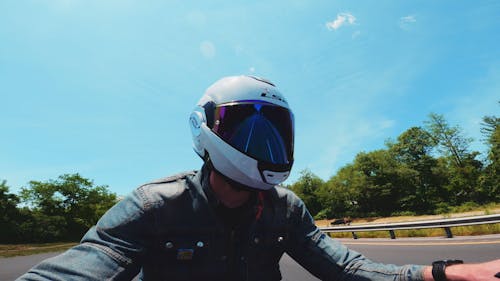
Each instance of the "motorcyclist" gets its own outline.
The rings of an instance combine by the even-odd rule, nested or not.
[[[455,262],[439,262],[433,267],[414,265],[397,266],[373,262],[324,234],[316,226],[304,203],[291,191],[278,186],[288,177],[293,164],[294,140],[294,117],[286,99],[271,81],[252,76],[234,76],[221,79],[209,87],[191,114],[189,120],[195,151],[204,161],[201,171],[189,172],[158,180],[141,186],[107,212],[83,238],[80,244],[62,254],[40,263],[18,280],[130,280],[140,272],[142,280],[280,280],[279,260],[285,252],[315,276],[324,280],[489,280],[498,271],[499,261],[481,264],[460,265]]]

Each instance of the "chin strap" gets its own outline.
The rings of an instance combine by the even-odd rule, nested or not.
[[[257,220],[259,220],[262,214],[262,213],[264,206],[264,194],[261,190],[259,193],[258,191],[258,201],[257,210],[255,218]]]

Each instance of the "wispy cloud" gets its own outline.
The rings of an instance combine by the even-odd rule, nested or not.
[[[376,148],[368,146],[370,141],[377,140],[381,143],[386,139],[391,129],[396,125],[396,121],[382,117],[367,116],[360,119],[357,117],[348,118],[344,124],[337,123],[336,128],[330,128],[330,131],[325,138],[329,141],[319,144],[316,139],[317,149],[319,153],[316,157],[305,160],[300,159],[301,155],[297,155],[298,161],[307,163],[306,167],[310,169],[319,176],[325,179],[329,178],[339,169],[349,163],[351,163],[357,154],[362,151],[369,151]],[[351,110],[345,116],[352,114],[352,110],[357,110],[351,107]],[[304,168],[300,167],[293,172],[298,172]],[[355,115],[360,117],[360,114]]]
[[[207,21],[206,18],[205,14],[200,11],[191,11],[191,12],[187,14],[186,18],[187,18],[188,23],[194,26],[201,28],[205,26]]]
[[[343,26],[344,25],[353,25],[356,21],[356,19],[352,14],[348,13],[339,13],[341,14],[337,14],[337,18],[335,20],[328,22],[325,24],[328,30],[336,30]]]
[[[391,128],[395,126],[396,122],[395,120],[394,120],[387,119],[382,121],[378,124],[380,129],[386,129]]]
[[[403,23],[411,23],[416,22],[416,18],[415,15],[411,15],[403,17],[399,20]]]
[[[202,41],[200,45],[200,50],[202,54],[205,58],[210,59],[214,58],[216,53],[216,49],[214,45],[211,41]]]
[[[412,24],[416,23],[417,21],[416,16],[414,15],[409,15],[407,16],[401,17],[400,20],[399,24],[402,29],[406,29]]]
[[[473,137],[472,149],[479,151],[486,151],[483,142],[484,137],[480,130],[483,116],[498,116],[500,104],[499,103],[500,99],[498,95],[500,91],[500,80],[497,78],[500,77],[500,63],[491,63],[491,65],[483,77],[474,82],[472,88],[457,93],[459,98],[455,96],[451,99],[446,101],[448,108],[452,108],[449,113],[445,117],[450,119],[450,124],[458,124],[464,131],[467,137]]]
[[[358,152],[385,148],[384,143],[387,138],[395,138],[404,128],[406,121],[385,110],[392,101],[392,97],[405,93],[406,87],[415,77],[421,73],[423,66],[411,57],[405,57],[395,61],[381,68],[365,68],[360,72],[351,72],[347,70],[331,81],[332,86],[320,102],[314,106],[318,113],[307,111],[308,118],[315,121],[304,122],[299,112],[297,112],[297,133],[296,146],[296,164],[291,176],[291,182],[295,179],[300,171],[307,167],[317,175],[326,180],[336,173],[338,169],[353,161]],[[329,112],[329,118],[324,118],[324,113],[318,112]],[[356,64],[356,69],[361,68],[358,62],[352,62]],[[408,65],[414,65],[414,68],[408,69]]]

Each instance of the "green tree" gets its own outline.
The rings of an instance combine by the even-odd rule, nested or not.
[[[444,155],[449,156],[455,164],[457,166],[463,166],[464,158],[468,156],[469,146],[473,139],[464,137],[459,126],[450,126],[442,115],[431,113],[428,120],[424,122],[431,138],[438,145],[440,152]]]
[[[500,166],[500,118],[493,116],[485,116],[481,125],[481,131],[485,139],[485,143],[489,146],[489,150],[488,155],[489,164],[493,164],[497,166],[496,167]],[[496,171],[499,172],[499,170]]]
[[[477,200],[477,191],[479,183],[479,178],[482,172],[483,166],[481,162],[475,159],[479,154],[478,152],[469,152],[469,146],[473,139],[465,137],[458,126],[450,126],[442,115],[431,113],[429,116],[429,120],[425,122],[427,130],[432,139],[437,143],[440,151],[446,159],[446,161],[441,161],[441,163],[448,172],[449,183],[445,187],[449,194],[448,201],[455,205],[459,205],[469,201],[473,201]]]
[[[387,142],[386,144],[391,151],[395,153],[394,155],[399,162],[406,163],[412,166],[419,166],[422,161],[426,162],[425,161],[427,157],[428,159],[432,150],[437,144],[435,140],[424,130],[420,127],[412,127],[398,136],[397,142]]]
[[[404,184],[400,180],[398,168],[398,164],[388,151],[382,149],[366,153],[362,152],[357,155],[354,161],[353,166],[354,171],[360,173],[355,184],[362,184],[362,186],[353,185],[352,188],[356,190],[355,194],[358,194],[357,202],[359,205],[359,211],[366,215],[389,215],[400,208],[398,204],[401,193],[401,188]]]
[[[481,131],[485,139],[485,143],[488,145],[489,149],[487,157],[487,162],[483,174],[480,179],[480,203],[489,201],[500,202],[500,125],[500,118],[493,116],[485,116],[481,125]]]
[[[318,191],[324,183],[324,181],[316,175],[311,172],[311,171],[306,169],[306,170],[301,171],[301,175],[299,179],[289,187],[293,191],[303,200],[308,209],[312,216],[316,216],[322,209],[318,195]]]
[[[383,149],[370,152],[362,152],[357,155],[353,163],[342,167],[337,174],[330,178],[323,188],[329,192],[323,191],[323,194],[327,193],[329,196],[323,196],[326,200],[327,209],[329,216],[370,216],[389,215],[402,209],[400,199],[404,188],[408,186],[406,181],[408,177],[403,174],[405,171],[388,150]]]
[[[9,193],[9,187],[7,186],[7,182],[4,180],[0,182],[0,243],[9,243],[16,242],[16,238],[19,234],[18,220],[22,216],[17,208],[17,204],[19,203],[19,198],[14,194]]]
[[[436,204],[443,198],[447,196],[443,189],[443,185],[447,182],[446,174],[442,173],[442,170],[438,169],[438,161],[430,153],[437,144],[435,140],[424,130],[420,127],[412,127],[398,136],[397,142],[388,142],[387,145],[391,154],[399,164],[398,169],[401,185],[401,194],[400,201],[401,211],[409,211],[417,213],[424,213],[433,210]]]
[[[360,194],[366,185],[366,176],[360,171],[355,168],[353,164],[348,164],[344,166],[333,176],[326,182],[321,193],[324,195],[320,197],[321,201],[328,218],[338,218],[348,216],[359,216],[360,214],[359,204]]]
[[[72,240],[79,239],[88,228],[95,224],[104,213],[108,209],[116,203],[116,195],[108,191],[107,186],[95,186],[91,180],[83,178],[78,174],[67,174],[59,176],[57,180],[50,180],[45,182],[33,181],[29,182],[29,188],[23,188],[21,191],[21,197],[24,203],[28,205],[33,214],[33,221],[27,223],[27,227],[32,227],[41,232],[40,236],[47,240],[61,239],[68,240]],[[45,228],[39,228],[44,225],[48,226]]]

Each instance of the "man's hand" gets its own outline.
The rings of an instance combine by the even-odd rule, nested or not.
[[[500,281],[500,278],[494,276],[500,271],[500,259],[499,259],[488,262],[473,264],[458,264],[447,266],[445,270],[446,276],[448,281]],[[434,281],[432,274],[432,267],[429,266],[424,269],[424,281]]]

